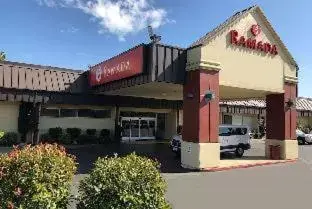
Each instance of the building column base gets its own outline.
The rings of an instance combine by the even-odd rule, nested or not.
[[[265,144],[265,154],[266,158],[271,159],[274,154],[272,153],[274,148],[278,147],[277,148],[279,155],[279,159],[285,160],[292,159],[298,159],[298,144],[297,140],[282,140],[266,139]]]
[[[183,168],[192,169],[202,169],[211,167],[215,167],[219,166],[220,162],[220,143],[197,143],[182,141],[181,146],[181,165]]]

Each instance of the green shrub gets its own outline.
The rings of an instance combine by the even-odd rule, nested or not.
[[[99,139],[99,143],[107,143],[107,142],[111,141],[110,132],[110,130],[108,129],[102,129],[100,133]]]
[[[96,134],[96,129],[86,129],[86,134],[91,136],[95,136]]]
[[[1,130],[0,131],[0,139],[2,139],[3,135],[4,137],[5,132]]]
[[[4,208],[37,209],[41,208],[52,209],[66,209],[70,193],[70,187],[76,168],[76,164],[74,158],[66,153],[64,148],[56,145],[46,144],[41,144],[36,146],[26,146],[22,149],[16,149],[5,155],[0,155],[0,208]]]
[[[68,133],[70,137],[72,140],[72,141],[77,139],[81,134],[81,129],[79,128],[67,128],[66,131],[66,133]]]
[[[57,140],[62,136],[63,132],[62,128],[58,127],[54,128],[50,128],[48,131],[48,133],[51,137],[52,138],[56,140]]]
[[[79,136],[77,140],[77,143],[80,144],[96,144],[98,142],[98,138],[94,135],[83,134]]]
[[[51,137],[49,133],[43,133],[45,134],[41,134],[40,137],[40,142],[43,143],[51,143],[49,144],[53,143],[56,143],[58,140]]]
[[[71,134],[65,133],[64,132],[58,140],[59,143],[61,144],[68,145],[73,143],[73,141],[70,135]]]
[[[1,137],[0,138],[0,145],[4,146],[8,146],[17,145],[20,141],[19,142],[19,137],[17,133],[12,132],[8,132],[6,133],[2,131],[1,130],[0,136],[3,136]]]
[[[96,209],[100,208],[129,209],[167,209],[171,208],[165,198],[165,193],[167,186],[159,171],[159,163],[147,158],[132,154],[125,157],[105,158],[99,158],[95,163],[95,167],[91,172],[89,176],[82,180],[79,186],[79,202],[77,208],[80,209]]]

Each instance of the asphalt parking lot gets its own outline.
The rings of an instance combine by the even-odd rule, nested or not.
[[[311,208],[312,174],[312,146],[306,145],[299,147],[299,153],[300,157],[297,163],[292,163],[232,170],[212,173],[202,172],[178,174],[163,174],[169,184],[167,195],[168,199],[175,209],[200,209],[207,208],[226,209],[230,208],[241,209],[261,209],[266,208],[271,209],[300,209]],[[253,149],[247,155],[254,156],[265,152],[263,150],[264,147],[263,142],[256,142]]]
[[[93,147],[81,149],[73,149],[69,152],[76,155],[80,164],[79,171],[74,180],[72,190],[73,194],[77,194],[77,187],[79,180],[85,176],[88,171],[92,168],[92,164],[97,157],[108,155],[118,152],[125,154],[136,150],[138,154],[145,155],[157,159],[163,164],[162,169],[162,174],[168,183],[167,198],[172,205],[174,209],[204,209],[209,208],[226,209],[230,208],[245,209],[261,209],[265,208],[284,209],[300,209],[311,208],[312,178],[312,145],[299,146],[299,160],[295,163],[291,163],[249,168],[215,172],[191,172],[179,168],[179,160],[170,152],[168,152],[166,144],[161,144],[154,146],[138,145],[124,146],[104,149],[100,147],[96,148]],[[262,159],[264,156],[264,141],[260,140],[253,140],[251,149],[242,160],[250,158],[257,159]],[[73,205],[68,208],[75,208]]]
[[[174,209],[205,209],[209,208],[222,209],[227,209],[231,208],[240,209],[261,209],[266,208],[271,209],[300,209],[311,208],[311,202],[310,198],[312,190],[312,146],[307,145],[299,147],[299,153],[300,157],[297,163],[292,163],[232,170],[216,172],[183,172],[183,170],[179,170],[177,165],[170,169],[169,168],[175,160],[169,159],[174,156],[168,152],[163,152],[167,154],[160,159],[164,163],[166,159],[171,163],[163,168],[163,175],[168,184],[167,198]],[[264,158],[264,141],[260,140],[253,140],[252,145],[252,149],[248,151],[242,160],[250,158],[256,159],[260,159]],[[73,193],[76,193],[76,186],[81,178],[85,176],[84,174],[78,174],[75,178],[73,189]],[[158,152],[161,147],[164,149],[163,145],[156,148],[154,147],[149,154]]]

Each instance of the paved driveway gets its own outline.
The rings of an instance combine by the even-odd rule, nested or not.
[[[168,184],[167,199],[172,205],[174,209],[206,209],[210,208],[219,209],[227,209],[231,208],[238,209],[274,209],[300,209],[311,208],[312,201],[310,197],[312,193],[312,146],[307,145],[299,147],[300,158],[298,162],[294,163],[276,165],[243,169],[238,169],[226,171],[210,173],[204,172],[185,172],[185,170],[179,168],[179,161],[172,153],[168,152],[164,145],[149,146],[145,145],[132,145],[132,148],[116,148],[116,150],[120,149],[125,153],[136,149],[138,154],[143,154],[158,158],[163,163],[162,172]],[[263,158],[264,154],[264,142],[259,140],[255,140],[251,150],[245,154],[250,158]],[[75,178],[73,189],[73,193],[77,193],[76,187],[80,179],[86,175],[78,174]],[[94,157],[99,150],[90,149],[89,155]],[[165,155],[159,157],[160,152]],[[231,159],[231,156],[226,157]]]
[[[276,165],[243,169],[239,169],[212,173],[206,173],[164,174],[169,186],[167,194],[167,198],[176,209],[203,209],[210,208],[227,209],[231,208],[240,209],[274,209],[300,209],[311,208],[312,180],[312,146],[305,145],[299,147],[300,158],[298,162],[294,163]]]
[[[140,143],[136,144],[125,144],[117,145],[119,144],[105,145],[98,145],[78,148],[68,149],[68,152],[76,156],[79,164],[78,171],[79,174],[86,174],[93,166],[94,161],[99,157],[112,156],[116,153],[121,156],[134,152],[139,155],[146,156],[153,159],[157,159],[161,164],[161,171],[164,173],[179,173],[183,172],[184,173],[189,171],[180,167],[180,160],[176,157],[174,153],[171,152],[169,146],[168,148],[168,143]]]
[[[71,153],[76,155],[80,164],[79,173],[75,177],[73,188],[73,193],[77,195],[77,186],[80,179],[92,168],[92,164],[97,157],[101,156],[112,155],[116,152],[122,155],[129,153],[135,150],[139,154],[157,158],[162,164],[162,173],[168,184],[167,199],[172,205],[174,209],[209,209],[207,208],[226,209],[232,208],[239,209],[274,209],[300,209],[311,208],[312,201],[310,197],[312,193],[312,146],[307,145],[299,147],[299,152],[300,158],[298,162],[294,163],[249,168],[210,173],[204,172],[191,172],[181,169],[179,165],[179,160],[168,149],[166,144],[146,145],[110,145],[110,147],[100,146],[76,149],[68,149]],[[250,158],[263,158],[264,154],[264,142],[259,140],[254,140],[252,144],[252,149],[245,154]],[[231,159],[231,156],[226,157]]]

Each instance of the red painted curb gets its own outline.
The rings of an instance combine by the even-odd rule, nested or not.
[[[224,171],[234,169],[248,168],[260,166],[270,165],[286,163],[296,162],[299,159],[293,159],[289,160],[286,160],[274,162],[274,161],[258,163],[248,164],[234,166],[222,167],[218,167],[206,168],[200,170],[206,172],[211,172]]]

